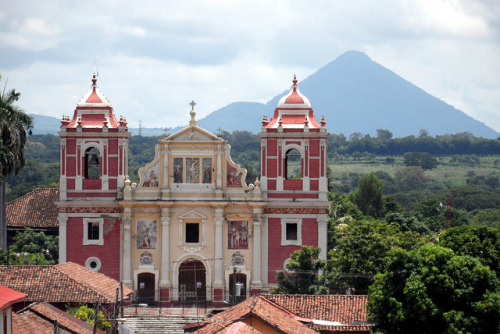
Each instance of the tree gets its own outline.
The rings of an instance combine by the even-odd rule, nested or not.
[[[71,315],[92,325],[93,325],[97,319],[97,323],[96,327],[102,330],[106,331],[111,329],[111,322],[105,321],[106,317],[103,311],[99,311],[96,318],[94,309],[90,308],[86,305],[82,305],[76,308],[68,307],[66,312]]]
[[[322,260],[318,259],[320,248],[312,246],[302,246],[302,249],[294,252],[291,256],[289,262],[285,265],[289,274],[279,270],[276,276],[279,285],[271,292],[277,294],[325,294],[328,292],[326,288],[320,284],[319,270],[323,269],[326,263]]]
[[[7,231],[5,210],[6,208],[6,178],[11,174],[17,175],[25,165],[25,157],[24,152],[28,134],[31,135],[31,130],[33,126],[32,118],[13,104],[19,99],[20,94],[13,89],[6,92],[6,83],[0,95],[0,249],[7,250]]]
[[[384,213],[383,209],[382,192],[382,183],[375,175],[373,171],[359,179],[358,188],[353,195],[353,201],[365,215],[369,215],[373,217],[381,217]]]
[[[385,216],[385,219],[388,224],[394,223],[398,224],[400,231],[404,232],[409,231],[417,232],[421,235],[429,235],[433,233],[429,228],[423,221],[422,216],[413,212],[392,212]]]
[[[465,225],[451,228],[445,231],[440,237],[439,244],[444,247],[450,248],[458,255],[468,255],[478,258],[484,265],[489,266],[500,278],[500,230],[480,225]]]
[[[423,168],[424,169],[432,169],[437,167],[438,163],[437,159],[433,157],[428,153],[416,152],[409,152],[404,154],[404,164],[407,166],[419,166]]]
[[[393,133],[388,130],[382,129],[378,129],[376,130],[377,134],[377,137],[378,139],[387,140],[392,138],[393,137]]]
[[[407,249],[417,248],[425,242],[417,233],[411,232],[402,233],[396,225],[391,225],[381,222],[373,220],[354,220],[347,224],[337,225],[336,237],[335,248],[330,249],[328,255],[327,269],[326,269],[328,284],[332,289],[344,291],[348,289],[354,289],[356,294],[365,294],[372,283],[375,275],[382,270],[383,265],[383,261],[388,251],[395,247]]]
[[[39,254],[43,256],[48,264],[58,264],[58,237],[54,236],[48,236],[43,232],[36,232],[30,228],[26,228],[21,232],[17,233],[13,238],[14,242],[11,247],[11,251],[17,253],[22,253]]]
[[[370,288],[368,307],[369,318],[375,325],[375,333],[497,333],[500,322],[500,307],[499,284],[495,273],[474,257],[457,255],[450,249],[433,245],[426,245],[416,250],[395,249],[390,252],[385,260],[385,270],[375,276],[375,282]]]
[[[500,209],[496,209],[492,208],[493,209],[477,210],[480,211],[476,213],[473,217],[471,221],[472,224],[480,225],[484,225],[495,228],[500,230]]]
[[[397,170],[394,176],[395,183],[399,191],[420,190],[424,189],[426,184],[429,180],[421,166],[411,166],[409,167],[404,167]]]

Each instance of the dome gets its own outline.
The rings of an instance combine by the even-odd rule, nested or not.
[[[294,74],[293,84],[291,88],[289,93],[281,98],[279,102],[277,107],[278,109],[285,108],[289,109],[306,108],[311,108],[310,100],[301,93],[298,87],[298,82]]]
[[[97,77],[95,73],[92,78],[92,81],[91,90],[79,101],[78,106],[96,106],[100,107],[105,106],[111,106],[110,102],[109,101],[98,88],[97,85]]]

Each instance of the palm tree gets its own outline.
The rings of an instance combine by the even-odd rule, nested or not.
[[[33,126],[33,119],[13,104],[19,99],[20,94],[13,89],[6,92],[6,83],[3,90],[0,95],[0,249],[7,250],[7,244],[6,205],[6,178],[11,174],[17,175],[25,165],[26,162],[24,154],[28,134],[31,135]]]

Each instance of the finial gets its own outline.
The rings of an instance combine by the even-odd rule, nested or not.
[[[293,84],[296,85],[298,81],[297,82],[296,75],[294,74]]]
[[[96,85],[97,80],[97,76],[96,73],[94,73],[92,79],[92,87],[95,87]]]
[[[192,110],[190,112],[191,119],[189,123],[190,126],[196,126],[196,121],[195,119],[196,113],[194,109],[194,106],[197,104],[193,101],[192,100],[190,104],[192,108]]]
[[[327,125],[326,124],[325,116],[322,116],[320,123],[322,127],[323,125],[323,127]]]

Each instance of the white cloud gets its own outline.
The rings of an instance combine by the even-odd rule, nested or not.
[[[189,101],[196,100],[199,117],[238,100],[265,102],[288,87],[290,78],[295,73],[303,79],[342,53],[351,49],[362,50],[374,60],[430,93],[463,110],[500,131],[500,61],[498,55],[500,51],[500,5],[497,1],[447,0],[400,1],[384,0],[374,2],[329,0],[310,1],[191,1],[145,2],[108,0],[80,2],[33,1],[14,2],[0,9],[0,74],[10,77],[9,84],[23,93],[22,103],[26,110],[58,116],[72,113],[77,101],[88,90],[96,56],[100,73],[99,85],[119,113],[136,123],[140,118],[145,126],[159,126],[184,124],[188,121]],[[57,98],[47,104],[47,96]]]

